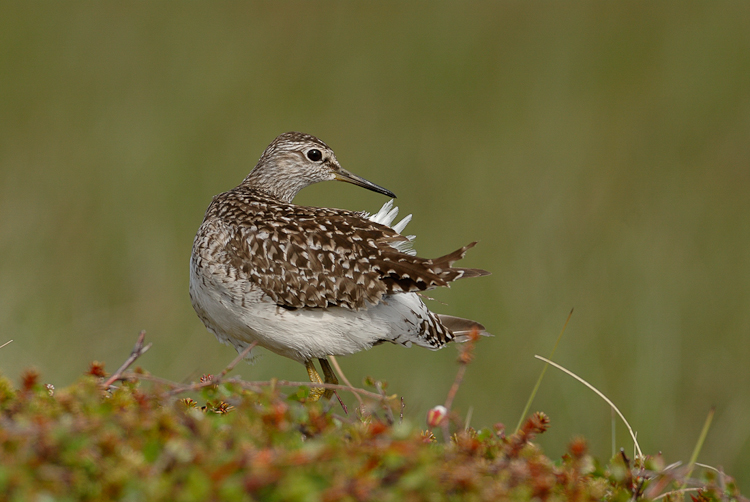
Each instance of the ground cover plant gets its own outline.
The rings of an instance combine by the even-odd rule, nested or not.
[[[305,401],[312,385],[308,382],[247,381],[227,376],[246,353],[242,353],[218,375],[204,375],[198,382],[183,384],[165,380],[139,369],[127,369],[148,349],[142,332],[130,357],[110,376],[102,363],[93,363],[76,383],[60,390],[45,384],[36,371],[25,371],[17,388],[7,377],[0,377],[0,499],[12,501],[47,500],[291,500],[310,501],[357,500],[683,500],[744,500],[729,476],[716,469],[694,463],[665,465],[661,457],[621,451],[608,461],[591,457],[584,438],[573,439],[561,459],[548,459],[533,439],[551,427],[550,417],[540,412],[529,414],[515,431],[500,424],[478,430],[466,426],[450,407],[472,358],[473,341],[460,347],[458,373],[443,405],[431,409],[426,424],[403,420],[404,399],[388,395],[386,383],[369,378],[362,389],[346,385],[329,386],[339,392],[352,392],[358,398],[355,410],[334,399],[329,403]]]

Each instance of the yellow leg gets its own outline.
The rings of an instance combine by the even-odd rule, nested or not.
[[[325,376],[325,383],[337,385],[339,382],[328,361],[326,358],[319,358],[320,364]],[[330,399],[334,394],[334,389],[325,389],[324,396],[326,399]]]
[[[307,370],[310,381],[314,383],[324,383],[321,377],[314,366],[312,361],[305,361],[305,366]],[[322,396],[326,393],[325,389],[317,387],[312,387],[309,396],[309,400],[315,401],[319,400],[321,396]]]

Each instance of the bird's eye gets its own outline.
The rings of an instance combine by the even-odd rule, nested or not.
[[[322,154],[320,150],[316,149],[312,149],[307,152],[307,157],[312,161],[316,162],[321,160],[322,158]]]

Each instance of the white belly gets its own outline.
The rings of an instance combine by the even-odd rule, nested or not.
[[[378,342],[388,341],[409,346],[413,343],[435,349],[420,339],[421,323],[431,315],[419,296],[413,293],[386,296],[378,305],[358,311],[338,307],[288,310],[273,303],[271,299],[247,281],[218,281],[222,275],[199,269],[191,262],[190,293],[194,308],[206,326],[221,342],[233,345],[239,352],[253,341],[277,354],[302,362],[331,355],[347,355],[368,349]]]

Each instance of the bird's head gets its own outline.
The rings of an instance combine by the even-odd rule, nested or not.
[[[285,202],[290,202],[300,190],[312,184],[324,181],[336,180],[343,181],[395,198],[395,194],[388,190],[350,172],[341,167],[332,149],[319,139],[311,135],[295,132],[289,132],[280,135],[266,148],[255,167],[242,183],[264,191]]]

